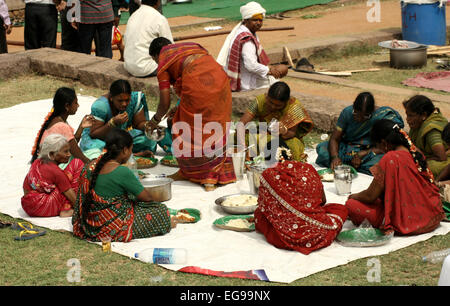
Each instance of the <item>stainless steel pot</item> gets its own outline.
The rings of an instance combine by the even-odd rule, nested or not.
[[[149,178],[147,179],[142,179],[141,182],[144,187],[151,195],[153,200],[157,202],[167,201],[171,199],[172,194],[171,193],[171,185],[173,181],[173,179],[169,178],[165,178],[155,179]]]
[[[427,46],[421,45],[420,47],[407,49],[400,48],[394,49],[396,48],[390,48],[390,66],[394,68],[400,69],[409,68],[419,68],[427,65]]]

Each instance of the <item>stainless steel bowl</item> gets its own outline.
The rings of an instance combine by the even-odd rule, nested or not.
[[[173,181],[173,179],[169,178],[160,178],[156,179],[152,178],[145,178],[140,180],[145,189],[151,194],[153,200],[159,202],[166,201],[170,200],[172,195],[171,190],[171,185]]]
[[[227,199],[234,196],[247,195],[255,196],[254,194],[248,193],[236,193],[238,194],[233,194],[221,197],[215,200],[215,204],[219,206],[226,212],[232,214],[249,214],[253,213],[256,209],[258,205],[246,206],[240,206],[234,207],[221,205]]]
[[[166,131],[165,127],[161,126],[157,126],[151,133],[147,129],[145,132],[146,137],[154,141],[158,141],[162,140],[165,136]]]

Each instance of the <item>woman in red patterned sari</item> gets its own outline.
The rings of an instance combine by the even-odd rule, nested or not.
[[[203,185],[207,191],[214,190],[217,184],[226,184],[235,182],[236,178],[233,169],[231,159],[225,155],[225,151],[228,129],[227,123],[231,121],[231,105],[232,101],[229,80],[223,69],[203,47],[195,43],[187,43],[173,44],[167,39],[161,37],[152,41],[150,48],[150,54],[158,64],[158,78],[160,93],[160,101],[156,112],[147,128],[153,130],[162,119],[168,113],[170,105],[170,85],[173,85],[174,89],[180,100],[180,104],[170,111],[169,120],[172,124],[173,146],[174,155],[177,159],[180,170],[177,175]]]
[[[71,155],[69,144],[64,136],[59,134],[51,134],[44,139],[40,146],[38,158],[34,160],[28,173],[24,180],[23,185],[24,195],[21,199],[22,207],[27,214],[32,217],[50,217],[54,216],[67,217],[72,216],[78,188],[79,177],[84,164],[82,160],[74,158],[63,171],[57,166],[68,162]]]
[[[347,210],[345,206],[340,204],[325,204],[326,200],[322,182],[318,173],[310,164],[296,161],[285,161],[278,163],[275,167],[266,169],[262,174],[258,198],[258,206],[254,214],[256,230],[262,233],[266,237],[267,241],[278,248],[295,250],[307,255],[311,252],[331,244],[340,231],[347,217]]]
[[[382,119],[374,124],[371,134],[372,142],[377,144],[377,147],[386,153],[378,163],[370,168],[374,178],[368,189],[358,193],[350,195],[346,205],[349,212],[349,218],[354,224],[358,225],[367,219],[373,226],[389,232],[394,231],[399,234],[408,235],[426,233],[435,229],[445,217],[441,202],[438,188],[434,183],[433,175],[427,166],[425,158],[415,147],[404,130],[390,120]]]

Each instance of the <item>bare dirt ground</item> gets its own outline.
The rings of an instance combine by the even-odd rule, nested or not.
[[[267,18],[264,22],[264,27],[279,27],[292,26],[295,30],[283,31],[258,32],[259,37],[265,49],[271,49],[283,46],[288,43],[320,39],[340,35],[369,32],[393,27],[401,28],[401,12],[399,0],[389,0],[381,2],[381,22],[368,22],[366,16],[371,7],[367,6],[366,1],[340,1],[327,5],[320,5],[298,10],[286,12],[282,15],[286,17],[281,20],[273,18]],[[181,36],[210,33],[205,31],[202,26],[187,26],[205,22],[214,25],[214,19],[189,16],[169,18],[169,24],[173,27],[186,25],[185,30],[177,30],[173,32],[173,36]],[[194,39],[204,47],[214,56],[218,54],[226,35],[218,35],[210,37]],[[8,36],[8,40],[23,41],[23,27],[18,27]],[[236,23],[228,23],[224,25],[222,21],[217,19],[217,24],[222,25],[223,30],[231,30]],[[9,52],[24,50],[23,46],[9,46]],[[121,32],[125,33],[126,25],[119,25]],[[315,18],[301,18],[306,15],[317,17]],[[114,58],[119,58],[118,51],[115,51]],[[450,22],[450,14],[447,14],[447,22]],[[58,33],[58,43],[60,43],[60,33]]]
[[[367,15],[372,6],[367,6],[367,1],[339,0],[326,5],[320,5],[298,10],[283,13],[281,19],[268,17],[264,22],[264,27],[278,27],[293,26],[295,30],[282,31],[258,32],[259,37],[265,49],[275,49],[287,44],[315,40],[326,40],[331,37],[352,34],[364,33],[391,28],[401,29],[401,9],[399,0],[385,0],[380,2],[380,22],[368,22]],[[287,81],[290,85],[292,90],[309,94],[330,97],[337,99],[351,102],[361,90],[345,87],[292,79],[288,77]],[[204,30],[204,25],[197,25],[201,23],[208,23],[208,25],[221,25],[223,30],[231,30],[236,23],[215,19],[187,16],[182,17],[169,18],[169,24],[174,27],[173,36],[178,37],[209,33]],[[408,97],[402,95],[390,94],[379,92],[374,92],[378,105],[390,105],[403,113],[401,102]],[[218,54],[226,35],[219,35],[210,37],[191,39],[205,47],[214,57]],[[23,27],[13,28],[12,34],[8,36],[8,40],[23,41]],[[450,118],[450,104],[438,104],[446,116]],[[24,50],[23,46],[13,46],[9,45],[9,52],[20,51]],[[447,7],[447,24],[450,24],[450,20],[449,3]],[[120,59],[119,51],[115,50],[113,59]],[[126,25],[120,25],[121,32],[125,33]],[[58,45],[60,42],[60,37],[58,33]]]

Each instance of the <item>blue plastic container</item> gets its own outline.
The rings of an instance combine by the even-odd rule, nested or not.
[[[403,40],[413,41],[421,44],[432,45],[446,45],[446,8],[445,4],[441,7],[439,7],[439,2],[428,4],[422,4],[404,3],[403,0],[400,4],[401,5],[402,23],[402,36]]]

